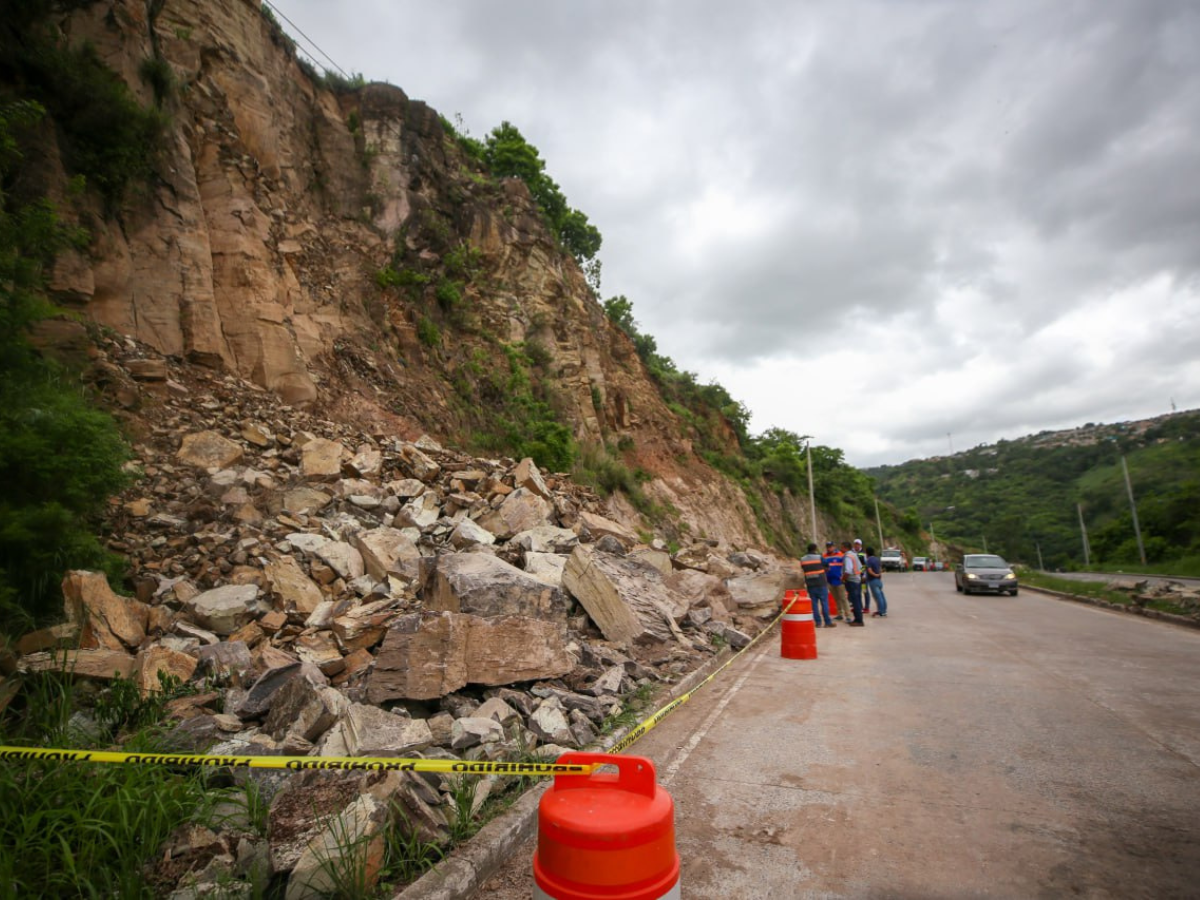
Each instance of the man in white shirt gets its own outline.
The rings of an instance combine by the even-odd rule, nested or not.
[[[850,603],[853,615],[853,621],[849,623],[852,627],[864,627],[861,589],[862,591],[863,564],[858,555],[852,548],[850,542],[843,541],[841,545],[844,556],[843,581]]]

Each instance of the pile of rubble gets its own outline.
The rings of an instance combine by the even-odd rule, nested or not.
[[[1150,603],[1167,604],[1180,610],[1185,616],[1200,617],[1200,586],[1164,579],[1117,578],[1107,583],[1106,588],[1128,594],[1134,605],[1140,608],[1147,608]]]
[[[479,760],[517,759],[595,745],[607,722],[622,711],[622,697],[638,687],[674,681],[729,645],[742,646],[774,616],[791,570],[765,553],[727,551],[703,541],[674,554],[605,516],[599,497],[564,478],[541,472],[531,460],[480,460],[447,450],[427,437],[411,442],[359,431],[286,407],[249,383],[148,357],[131,344],[119,344],[99,363],[111,389],[137,412],[143,438],[135,446],[140,479],[111,510],[110,546],[130,558],[137,597],[117,597],[98,573],[72,572],[64,582],[66,624],[27,635],[17,645],[22,671],[62,666],[64,655],[78,678],[131,677],[145,691],[158,690],[164,673],[199,690],[173,701],[173,749],[235,755],[394,756]],[[320,891],[333,828],[375,838],[399,814],[424,842],[446,840],[448,781],[411,773],[307,774],[256,776],[273,796],[266,839],[233,827],[222,835],[197,828],[164,853],[164,870],[202,882],[242,878],[254,866],[290,875],[289,898]],[[493,785],[481,779],[473,802],[481,804]]]

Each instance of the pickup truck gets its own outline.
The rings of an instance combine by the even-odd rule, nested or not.
[[[884,549],[880,555],[880,561],[883,571],[904,571],[906,567],[904,556],[901,550],[897,549]]]

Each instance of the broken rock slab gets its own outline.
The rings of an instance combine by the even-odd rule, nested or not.
[[[455,553],[441,556],[437,562],[437,567],[426,602],[426,608],[486,616],[519,615],[563,622],[566,617],[566,599],[561,590],[500,559],[484,553]]]
[[[664,584],[661,576],[656,569],[637,560],[605,554],[582,544],[571,555],[564,569],[563,586],[584,608],[606,639],[625,647],[638,643],[670,640],[676,636],[683,637],[671,612],[679,601]]]
[[[527,488],[519,488],[504,499],[500,506],[479,517],[478,524],[492,533],[500,540],[506,540],[521,532],[548,525],[553,511],[553,505]]]
[[[627,551],[639,543],[639,538],[634,532],[619,523],[593,512],[585,510],[579,513],[578,526],[581,532],[587,532],[593,542],[604,536],[611,536],[620,541]]]
[[[733,602],[734,607],[738,613],[763,618],[772,617],[779,612],[784,591],[791,584],[793,577],[790,573],[782,571],[764,573],[752,573],[727,579],[725,583]]]
[[[264,572],[270,589],[278,598],[283,610],[291,607],[304,614],[311,614],[323,600],[322,592],[306,573],[298,561],[289,554],[268,561],[264,567]]]
[[[254,584],[244,585],[226,585],[199,594],[185,604],[194,622],[218,635],[230,635],[255,618],[269,611],[269,603],[260,598],[259,588]]]
[[[470,684],[501,685],[565,675],[573,669],[576,662],[567,651],[563,626],[527,617],[511,616],[486,619],[475,616],[445,612],[440,615],[409,614],[394,619],[368,679],[368,700],[376,704],[399,699],[424,700],[440,698]]]
[[[424,750],[434,742],[432,730],[426,721],[403,716],[367,704],[351,703],[339,721],[331,728],[320,746],[320,756],[350,757],[361,756],[372,757],[405,756]]]
[[[80,644],[85,647],[121,651],[138,649],[145,639],[150,608],[137,600],[117,596],[109,587],[106,577],[101,573],[78,570],[67,572],[62,584],[64,606],[68,621],[81,627]]]
[[[241,461],[244,455],[244,447],[214,431],[202,431],[184,436],[179,450],[176,455],[180,461],[204,469],[222,469],[227,468]]]

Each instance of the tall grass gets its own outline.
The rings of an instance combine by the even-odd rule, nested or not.
[[[145,866],[174,829],[202,814],[209,807],[204,771],[33,760],[4,762],[0,772],[0,897],[104,897],[137,898],[154,896],[145,873]],[[68,673],[48,673],[25,679],[21,698],[0,722],[0,742],[91,750],[104,743],[69,725],[75,698]],[[163,750],[160,733],[151,727],[134,734],[124,746],[133,753]]]

